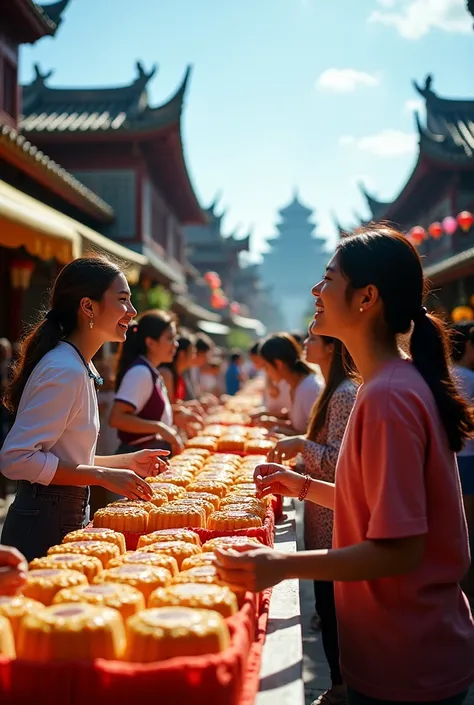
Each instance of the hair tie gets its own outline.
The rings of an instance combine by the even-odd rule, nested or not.
[[[417,315],[413,318],[414,323],[420,321],[427,316],[428,312],[427,308],[424,306],[422,306]]]

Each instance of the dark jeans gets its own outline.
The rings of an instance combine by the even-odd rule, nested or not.
[[[68,532],[83,528],[88,519],[89,487],[58,486],[52,485],[46,486],[19,481],[15,498],[8,511],[2,533],[1,540],[3,544],[14,546],[30,561],[34,558],[44,556],[50,547],[61,543],[64,537]]]
[[[349,687],[347,694],[347,701],[348,705],[462,705],[467,695],[467,691],[452,697],[434,701],[403,702],[375,699],[363,695]]]
[[[336,613],[333,582],[323,581],[314,581],[314,590],[316,606],[316,610],[320,618],[321,624],[321,633],[324,652],[329,666],[331,679],[333,685],[343,685],[339,662],[339,648]]]

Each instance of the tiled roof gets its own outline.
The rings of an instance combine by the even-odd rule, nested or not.
[[[380,201],[370,194],[361,183],[360,185],[360,189],[366,201],[370,211],[373,220],[378,220],[382,218],[385,212],[390,204],[387,202]]]
[[[61,195],[65,196],[65,189],[73,195],[75,201],[81,201],[87,210],[101,220],[111,221],[114,216],[113,209],[104,201],[74,177],[35,146],[26,138],[8,125],[0,122],[0,143],[4,145],[23,161],[28,167],[33,168],[39,177],[54,190],[54,186],[59,187]]]
[[[32,83],[23,87],[23,115],[21,121],[21,130],[30,133],[48,133],[124,131],[144,131],[158,129],[180,121],[184,96],[190,73],[188,69],[180,87],[170,100],[158,107],[151,107],[148,103],[147,84],[157,70],[155,66],[147,73],[140,62],[137,62],[138,77],[129,85],[112,88],[51,88],[46,84],[53,72],[44,74],[35,66],[36,76]]]
[[[40,13],[54,26],[54,33],[57,29],[62,21],[62,15],[70,1],[68,0],[60,0],[47,5],[43,5],[29,0],[30,3],[35,6]]]
[[[423,127],[418,119],[418,126],[420,133],[420,146],[435,156],[458,162],[474,159],[474,100],[455,100],[440,98],[432,89],[433,80],[431,76],[427,76],[424,87],[414,84],[419,94],[425,99],[427,116],[426,127]]]

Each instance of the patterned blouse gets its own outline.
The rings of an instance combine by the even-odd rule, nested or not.
[[[317,479],[329,482],[334,482],[337,459],[342,440],[356,396],[357,390],[355,383],[346,379],[335,391],[329,403],[325,425],[318,433],[316,441],[306,440],[304,444],[303,456],[306,473]],[[328,548],[332,548],[333,516],[333,511],[311,502],[305,502],[304,525],[304,537],[306,550],[312,550]]]

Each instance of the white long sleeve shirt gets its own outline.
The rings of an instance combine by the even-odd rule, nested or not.
[[[94,461],[99,430],[99,414],[96,389],[85,366],[75,349],[67,343],[61,342],[41,359],[30,376],[24,389],[14,423],[5,441],[0,454],[0,471],[6,478],[48,485],[53,481],[60,460],[73,465],[92,465]]]

